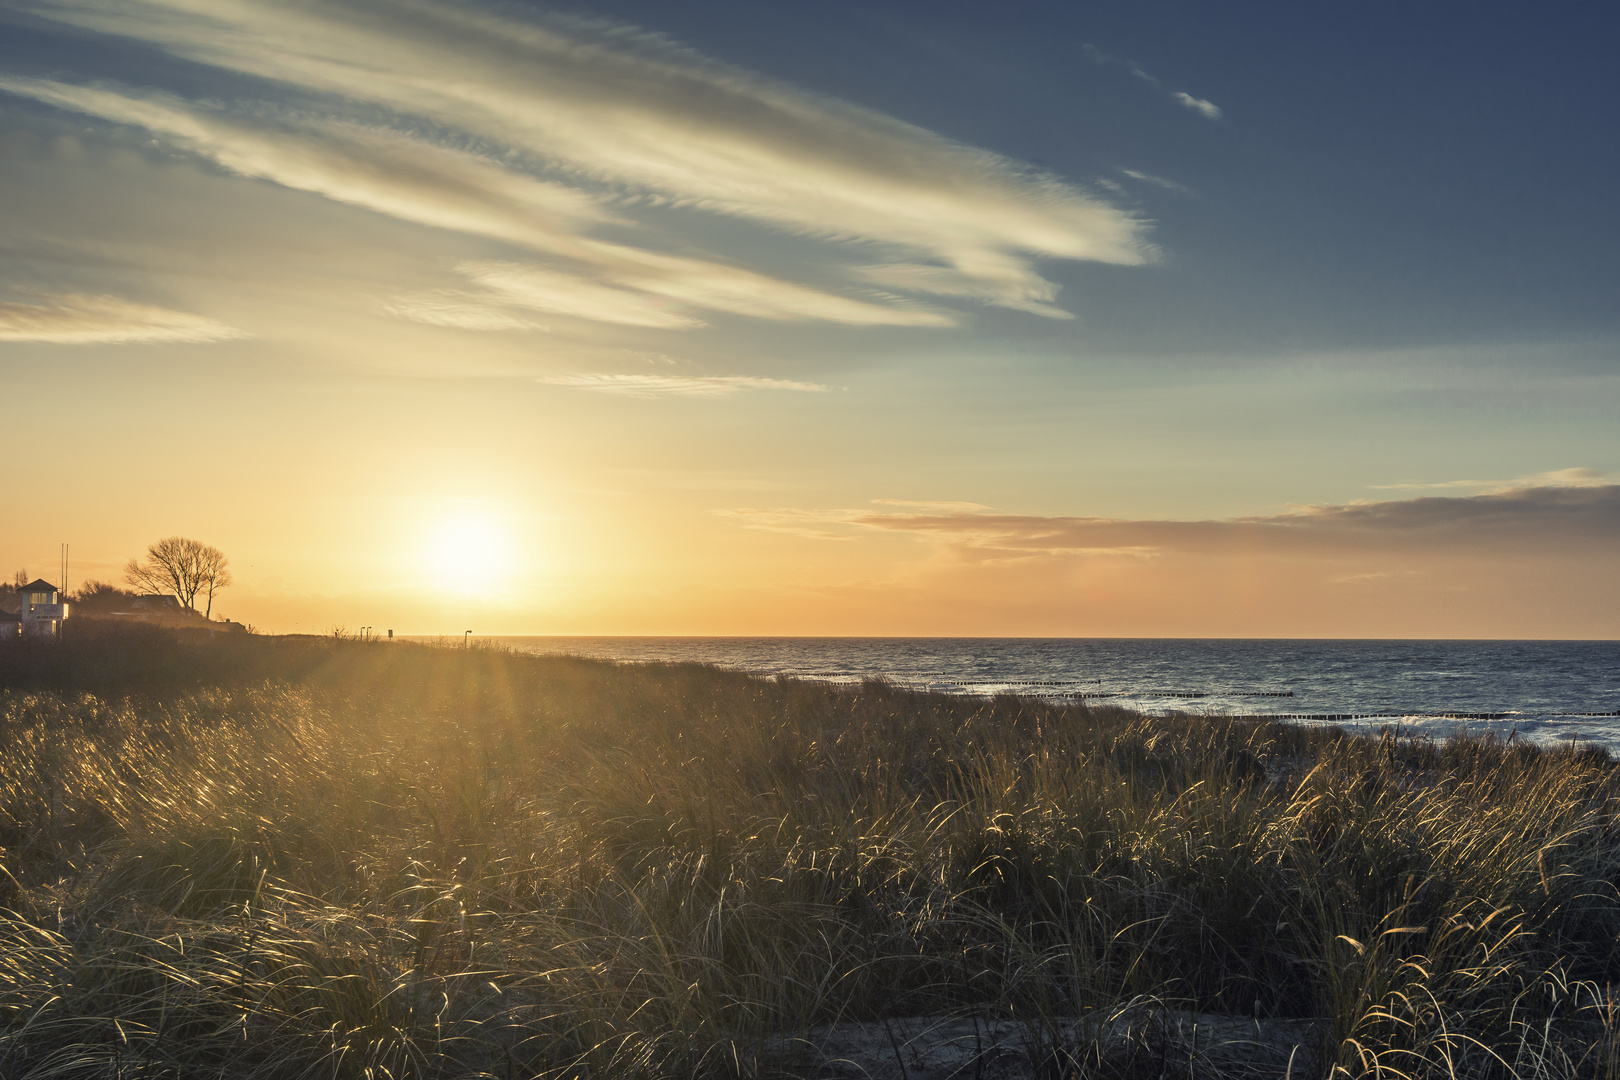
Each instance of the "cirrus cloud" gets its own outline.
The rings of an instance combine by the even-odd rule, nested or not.
[[[1137,78],[1150,85],[1184,108],[1189,109],[1210,120],[1221,120],[1224,114],[1223,110],[1212,102],[1198,98],[1186,92],[1168,90],[1162,80],[1150,73],[1133,61],[1108,54],[1086,42],[1081,49],[1092,61],[1101,65],[1123,67]]]
[[[1620,636],[1620,561],[1614,557],[1614,537],[1620,534],[1620,484],[1592,486],[1528,486],[1495,493],[1303,507],[1283,514],[1201,521],[1006,514],[976,509],[906,512],[778,507],[721,512],[739,527],[819,541],[859,542],[863,536],[909,536],[921,542],[916,556],[900,556],[884,586],[868,590],[864,601],[890,614],[926,612],[920,625],[907,623],[909,634],[972,615],[982,632],[1087,636],[1456,637]]]
[[[584,263],[589,273],[639,263],[634,274],[663,283],[659,294],[698,304],[728,296],[722,310],[780,318],[781,303],[751,309],[724,281],[724,264],[662,256],[646,246],[572,245],[565,239],[605,219],[604,200],[627,199],[744,219],[842,246],[856,281],[908,293],[972,300],[1062,318],[1054,284],[1035,269],[1036,259],[1088,260],[1134,266],[1154,257],[1142,220],[1071,183],[874,111],[779,83],[712,60],[631,28],[543,14],[518,21],[469,6],[414,0],[334,0],[319,4],[264,0],[40,0],[27,6],[38,16],[154,44],[178,56],[237,75],[272,81],[300,95],[300,119],[279,118],[285,130],[272,139],[246,121],[275,107],[262,100],[228,118],[146,92],[125,94],[40,80],[11,80],[8,90],[124,123],[138,123],[231,168],[415,220],[515,240]],[[332,119],[302,119],[322,99],[336,112],[359,105],[388,111],[404,128],[499,150],[499,159],[412,147],[406,167],[398,137]],[[813,305],[803,296],[785,305],[791,316],[873,324],[947,325],[951,320],[898,306],[891,320],[876,316],[888,303],[824,294]],[[401,172],[413,188],[406,194],[390,186]]]
[[[1469,496],[1427,496],[1410,499],[1306,506],[1283,514],[1214,520],[1139,520],[1092,517],[999,514],[979,505],[899,500],[872,500],[880,504],[903,507],[905,511],[833,510],[787,508],[733,510],[726,512],[747,527],[789,532],[814,521],[817,537],[847,539],[865,530],[908,534],[937,543],[973,560],[1092,555],[1221,557],[1227,555],[1315,560],[1410,555],[1483,555],[1612,552],[1613,537],[1620,534],[1620,484],[1540,484]],[[1590,470],[1563,470],[1560,474],[1586,474]]]
[[[1172,100],[1198,113],[1208,119],[1215,120],[1222,119],[1223,111],[1213,103],[1207,100],[1198,98],[1185,92],[1177,91],[1171,93]]]
[[[477,155],[433,145],[406,134],[337,121],[289,116],[270,121],[258,116],[232,116],[170,95],[17,76],[0,76],[0,90],[116,123],[141,127],[244,177],[263,179],[415,223],[508,240],[550,251],[566,245],[580,226],[617,220],[594,197],[573,188],[524,176]]]
[[[579,233],[594,224],[625,224],[580,190],[518,174],[485,157],[437,146],[404,133],[304,118],[232,118],[163,94],[143,94],[29,78],[0,76],[0,89],[114,122],[141,126],[241,176],[267,180],[419,224],[495,238],[557,257],[552,265],[463,262],[458,270],[489,291],[482,296],[432,294],[400,298],[385,308],[392,315],[430,324],[476,330],[519,329],[529,324],[499,307],[503,304],[618,324],[673,329],[699,327],[704,321],[677,309],[705,309],[765,319],[816,319],[855,325],[949,326],[953,316],[915,303],[877,304],[789,282],[732,265],[588,239]]]
[[[1576,467],[1545,472],[1512,480],[1458,480],[1435,482],[1415,482],[1373,485],[1374,490],[1441,490],[1448,489],[1479,490],[1484,489],[1485,493],[1497,493],[1532,487],[1599,487],[1612,484],[1613,480],[1605,473],[1590,468]]]
[[[66,344],[195,343],[223,341],[247,336],[244,332],[210,318],[130,301],[116,296],[64,294],[39,297],[37,302],[0,301],[0,341]]]
[[[646,374],[579,373],[541,377],[537,382],[632,397],[727,397],[749,389],[806,392],[825,392],[826,386],[814,383],[749,376],[689,376]]]
[[[1027,516],[977,512],[864,514],[842,519],[851,525],[930,538],[963,550],[998,557],[1069,555],[1103,550],[1208,556],[1240,551],[1252,556],[1315,558],[1445,552],[1496,553],[1606,549],[1620,532],[1620,484],[1576,486],[1528,486],[1465,497],[1428,496],[1403,500],[1306,506],[1285,514],[1202,521]]]

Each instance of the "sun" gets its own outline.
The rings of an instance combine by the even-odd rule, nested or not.
[[[488,514],[466,511],[444,519],[429,535],[423,550],[424,568],[436,583],[463,591],[486,592],[508,581],[514,566],[513,547],[508,531],[499,520]]]

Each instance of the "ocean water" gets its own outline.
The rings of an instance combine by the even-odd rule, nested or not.
[[[1576,740],[1620,751],[1620,642],[1566,641],[1436,641],[1157,639],[512,637],[496,639],[520,651],[606,658],[628,662],[702,662],[747,672],[843,682],[879,677],[900,685],[964,695],[1022,694],[1054,701],[1117,704],[1149,713],[1265,715],[1372,730],[1388,726],[1428,735],[1488,731],[1545,744]]]

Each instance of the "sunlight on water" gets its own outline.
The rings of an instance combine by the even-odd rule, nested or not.
[[[764,674],[853,682],[880,677],[907,686],[956,694],[1018,693],[1053,700],[1115,704],[1151,713],[1222,713],[1272,716],[1375,730],[1390,725],[1415,733],[1491,732],[1544,743],[1583,739],[1620,750],[1620,642],[1051,639],[695,638],[513,637],[499,640],[522,651],[573,654],[639,662],[693,661]]]

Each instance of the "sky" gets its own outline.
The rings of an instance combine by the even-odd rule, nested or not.
[[[562,634],[1620,638],[1620,210],[1620,73],[1610,53],[1620,17],[1601,6],[1362,5],[715,0],[549,4],[493,0],[0,0],[0,392],[8,403],[11,497],[0,528],[0,560],[48,579],[71,544],[69,587],[110,580],[159,537],[182,535],[222,548],[235,575],[213,612],[271,633]]]

